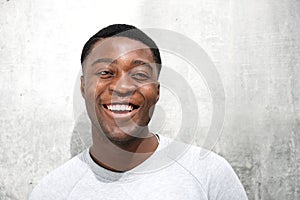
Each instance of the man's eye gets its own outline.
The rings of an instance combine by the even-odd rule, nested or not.
[[[150,76],[148,74],[144,73],[136,73],[132,75],[133,78],[139,80],[146,80],[150,79]]]
[[[103,71],[101,71],[96,74],[98,75],[102,78],[109,78],[113,76],[113,73],[109,71],[105,70]]]

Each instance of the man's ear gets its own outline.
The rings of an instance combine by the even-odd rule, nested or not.
[[[83,96],[84,99],[85,97],[85,81],[83,75],[80,77],[81,83],[80,88],[82,96]]]
[[[161,83],[157,82],[157,94],[156,101],[157,103],[160,97],[160,84]]]

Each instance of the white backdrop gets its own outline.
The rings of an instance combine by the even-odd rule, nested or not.
[[[207,53],[214,63],[221,77],[225,89],[226,101],[226,112],[223,132],[214,150],[225,157],[232,165],[244,184],[250,199],[300,199],[300,148],[300,107],[299,103],[300,89],[300,54],[300,3],[296,0],[273,1],[269,0],[241,1],[230,0],[160,1],[136,1],[65,0],[31,1],[0,0],[0,68],[1,72],[0,125],[0,199],[26,199],[31,190],[43,176],[70,158],[70,144],[75,122],[73,110],[73,96],[77,77],[80,70],[80,52],[86,40],[100,29],[112,23],[127,23],[142,28],[164,28],[179,32],[197,42]],[[204,132],[210,124],[211,100],[205,85],[200,79],[189,80],[198,99],[202,127]],[[172,55],[164,54],[163,59],[177,70],[181,70],[183,63]],[[178,108],[168,114],[171,120],[167,127],[171,130],[176,126]],[[160,105],[167,108],[171,103],[165,100]]]

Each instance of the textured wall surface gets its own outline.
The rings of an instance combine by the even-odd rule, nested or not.
[[[186,1],[172,0],[133,1],[129,3],[118,1],[80,0],[75,2],[70,0],[32,1],[0,0],[0,80],[1,84],[0,115],[0,199],[16,200],[26,199],[32,189],[44,175],[69,159],[71,155],[85,147],[76,136],[76,128],[85,128],[86,124],[76,123],[73,111],[73,93],[80,67],[79,59],[81,49],[85,41],[100,28],[111,23],[128,23],[143,27],[165,28],[179,32],[196,41],[207,53],[215,64],[223,82],[226,98],[226,112],[223,131],[214,149],[231,163],[244,185],[250,199],[260,200],[277,199],[285,199],[289,200],[300,199],[300,12],[300,1],[296,0],[273,1],[269,0],[204,0]],[[197,103],[209,104],[209,99],[203,98]],[[197,90],[202,85],[191,82]],[[196,93],[201,97],[206,95],[205,91]],[[175,117],[175,111],[168,114]],[[82,139],[89,143],[89,137]],[[167,106],[167,102],[160,104]]]
[[[140,11],[144,17],[144,23],[150,26],[159,26],[174,30],[178,30],[198,42],[207,52],[214,62],[221,76],[225,88],[226,100],[226,115],[223,132],[215,150],[228,159],[240,177],[247,191],[249,199],[300,199],[300,76],[300,1],[270,1],[266,0],[244,1],[175,1],[166,1],[162,4],[157,0],[147,4],[146,9]],[[153,20],[156,15],[158,20]]]

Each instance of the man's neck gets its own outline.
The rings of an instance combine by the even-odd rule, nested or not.
[[[121,172],[127,171],[137,166],[143,162],[152,155],[158,146],[158,141],[155,135],[148,132],[148,137],[140,138],[133,137],[129,140],[125,142],[113,142],[106,137],[103,133],[99,133],[95,127],[93,127],[92,130],[93,144],[90,150],[91,157],[99,165],[112,171],[116,171]]]

